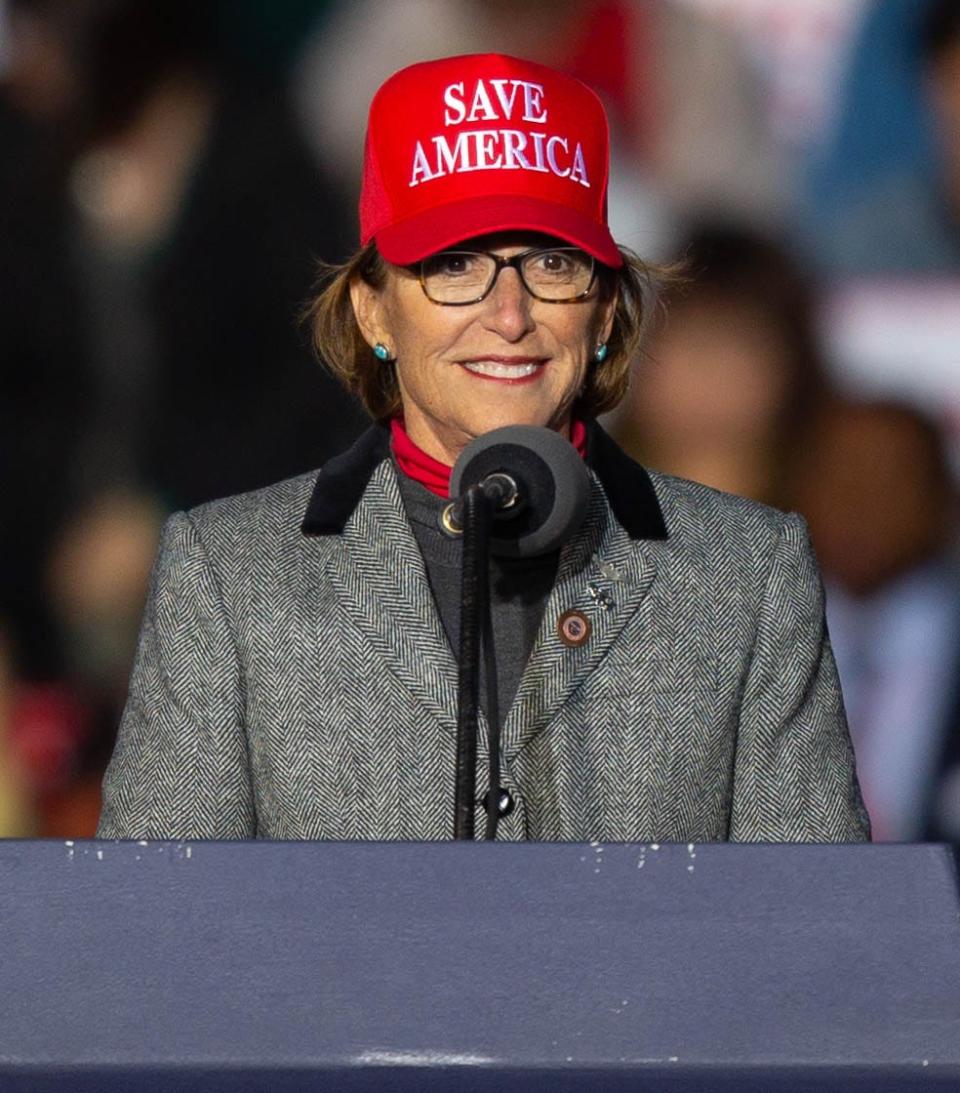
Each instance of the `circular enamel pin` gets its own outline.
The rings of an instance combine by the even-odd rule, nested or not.
[[[561,641],[569,647],[578,647],[587,641],[591,632],[591,624],[589,620],[580,610],[568,610],[561,615],[558,621],[558,634]]]

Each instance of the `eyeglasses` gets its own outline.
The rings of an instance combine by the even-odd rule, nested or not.
[[[459,306],[480,302],[490,293],[503,269],[510,267],[516,270],[527,292],[538,300],[554,303],[572,302],[588,296],[596,278],[596,264],[592,257],[576,247],[553,247],[527,250],[508,258],[489,252],[451,250],[438,253],[419,263],[419,279],[424,292],[429,299],[437,304]]]

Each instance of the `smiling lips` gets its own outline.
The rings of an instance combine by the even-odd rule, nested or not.
[[[459,362],[465,369],[478,377],[512,382],[516,382],[533,378],[546,362],[546,358],[489,356],[481,358],[471,359]]]

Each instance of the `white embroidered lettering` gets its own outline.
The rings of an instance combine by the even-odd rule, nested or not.
[[[411,180],[408,186],[413,187],[424,181],[429,181],[435,176],[430,167],[421,143],[417,141],[414,153]]]
[[[512,120],[513,114],[513,109],[518,90],[518,82],[513,80],[497,79],[492,79],[490,82],[495,91],[503,113],[504,120]],[[512,90],[508,97],[506,93],[506,85],[510,84]]]
[[[494,130],[478,131],[474,134],[476,143],[475,170],[494,169],[502,167],[502,156],[497,150],[497,143],[500,136],[500,131]]]
[[[590,184],[587,176],[585,163],[581,144],[578,142],[574,151],[573,162],[570,173],[570,177],[571,181],[575,181],[590,189]]]
[[[464,90],[464,85],[462,81],[447,86],[444,91],[444,102],[447,108],[444,115],[444,124],[448,126],[462,122],[466,115],[466,107],[463,100]],[[459,99],[454,93],[459,92]]]
[[[547,161],[552,172],[558,176],[565,177],[570,174],[570,167],[564,169],[560,167],[556,160],[556,150],[557,146],[562,147],[564,152],[568,152],[568,145],[566,139],[558,136],[552,136],[547,140],[546,147]]]
[[[522,81],[521,85],[524,92],[524,100],[525,108],[522,120],[537,124],[545,124],[548,116],[546,109],[542,106],[543,85]]]
[[[520,130],[502,130],[503,144],[503,165],[505,169],[531,169],[530,163],[523,154],[527,142],[526,135]]]
[[[497,169],[534,171],[553,174],[590,188],[582,145],[576,142],[571,159],[568,137],[540,132],[527,133],[517,129],[472,129],[459,131],[453,139],[445,133],[432,137],[432,154],[418,140],[415,145],[409,186],[413,187],[432,180],[450,175]]]
[[[456,138],[455,144],[452,151],[446,136],[441,135],[433,138],[436,154],[436,164],[433,178],[447,174],[470,171],[474,169],[471,165],[469,147],[468,142],[473,133],[466,131],[461,131]]]
[[[535,165],[532,169],[545,173],[549,172],[545,159],[544,144],[546,140],[546,133],[538,132],[531,133],[534,145],[535,157]]]
[[[486,120],[490,121],[499,120],[491,102],[483,80],[479,80],[476,86],[470,111],[467,117],[468,121]]]

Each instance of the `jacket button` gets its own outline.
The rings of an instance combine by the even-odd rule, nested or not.
[[[514,810],[515,802],[510,792],[503,787],[499,787],[498,794],[498,814],[500,818],[507,816]],[[493,791],[489,789],[484,795],[482,799],[482,804],[488,815],[490,814]]]
[[[578,647],[587,641],[591,632],[591,624],[588,618],[581,612],[577,610],[568,610],[561,615],[558,620],[558,635],[561,641],[568,647]]]

